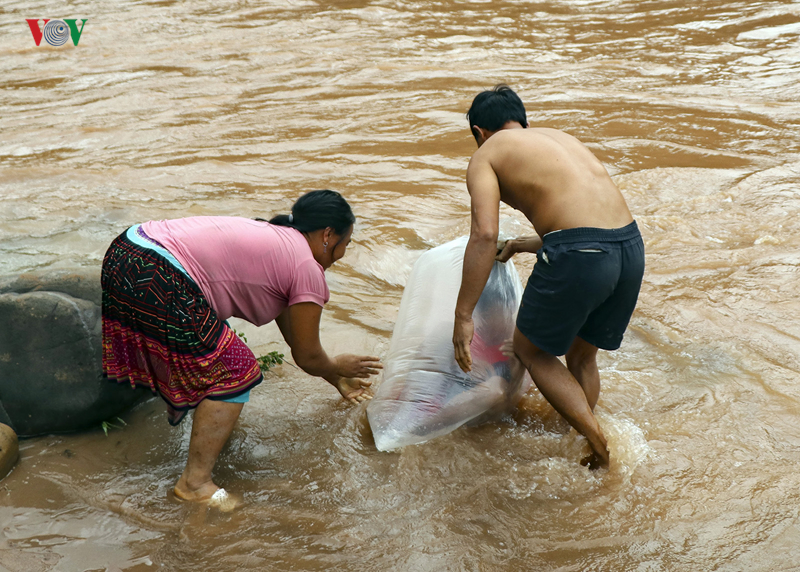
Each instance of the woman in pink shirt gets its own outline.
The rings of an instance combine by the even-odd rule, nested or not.
[[[325,190],[308,192],[294,204],[290,215],[278,215],[269,221],[230,217],[194,217],[174,220],[152,221],[131,227],[111,244],[103,262],[102,287],[103,371],[109,379],[148,387],[166,401],[170,424],[177,425],[189,410],[195,408],[187,465],[173,492],[184,500],[223,500],[227,494],[212,481],[212,469],[253,387],[263,380],[255,355],[224,321],[232,315],[259,326],[275,320],[301,370],[330,382],[344,398],[356,403],[372,398],[369,377],[382,367],[377,357],[346,354],[329,357],[319,341],[319,326],[322,309],[330,295],[323,272],[344,255],[356,220],[349,205],[339,193]]]

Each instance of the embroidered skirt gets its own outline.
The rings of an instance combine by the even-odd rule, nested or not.
[[[212,308],[198,286],[175,259],[157,242],[146,235],[138,225],[129,229],[114,240],[105,255],[102,271],[102,317],[103,375],[111,380],[148,387],[167,402],[169,424],[177,425],[189,410],[197,406],[203,399],[227,399],[243,394],[262,381],[262,374],[253,353]]]

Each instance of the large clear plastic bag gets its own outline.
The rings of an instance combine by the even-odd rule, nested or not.
[[[425,252],[415,263],[403,294],[388,354],[384,361],[383,380],[366,410],[377,448],[384,451],[423,442],[448,433],[465,424],[477,424],[498,418],[514,408],[531,383],[530,378],[515,358],[508,358],[500,348],[513,337],[516,315],[522,295],[522,286],[513,262],[495,262],[490,277],[473,314],[475,333],[471,348],[473,367],[469,374],[462,372],[455,360],[452,340],[455,306],[461,283],[463,259],[468,237],[462,237]]]

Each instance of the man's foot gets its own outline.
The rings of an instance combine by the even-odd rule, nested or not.
[[[590,447],[592,445],[593,453],[581,460],[581,465],[586,466],[592,471],[602,468],[607,468],[609,465],[609,452],[605,443],[599,444],[596,448],[590,441]]]
[[[587,466],[590,470],[594,471],[604,467],[607,467],[609,463],[607,459],[605,461],[600,458],[597,454],[593,453],[592,454],[582,459],[579,463],[583,466]]]

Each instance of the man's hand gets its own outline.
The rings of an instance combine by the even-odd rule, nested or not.
[[[506,262],[515,254],[523,252],[536,253],[542,246],[542,239],[537,235],[526,237],[511,239],[506,241],[504,246],[500,252],[494,259],[501,262]]]
[[[336,374],[345,378],[367,378],[372,375],[377,374],[383,367],[378,357],[372,356],[360,356],[349,354],[340,354],[333,359],[336,365]]]
[[[515,254],[517,253],[515,246],[515,241],[512,239],[505,241],[502,248],[495,258],[495,260],[505,263]]]
[[[470,346],[474,333],[474,324],[472,318],[466,319],[456,317],[454,326],[453,341],[455,358],[459,366],[465,373],[471,371],[472,365]]]
[[[343,398],[354,404],[357,404],[372,399],[373,395],[371,387],[372,382],[368,380],[341,377],[336,385],[337,390],[339,391]]]

